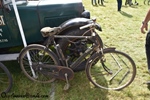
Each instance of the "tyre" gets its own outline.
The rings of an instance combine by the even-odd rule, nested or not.
[[[62,38],[61,40],[60,38],[58,42],[57,42],[60,46],[61,47],[64,54],[65,55],[69,58],[68,63],[68,65],[70,65],[79,57],[87,50],[87,48],[93,44],[93,40],[85,39],[72,39]],[[87,31],[89,30],[87,29],[80,30],[79,28],[75,28],[75,29],[70,30],[65,33],[64,35],[79,36],[84,36],[82,35],[89,36],[91,35],[91,31]],[[73,68],[73,71],[81,71],[85,69],[85,66],[88,58],[86,58],[75,68]],[[85,34],[83,33],[88,32]],[[102,41],[99,42],[102,43]]]
[[[9,92],[12,87],[12,83],[13,83],[12,77],[9,71],[5,65],[0,62],[0,94],[3,92],[7,93],[8,92]]]
[[[131,57],[124,53],[119,51],[113,50],[105,51],[104,49],[104,56],[101,55],[96,53],[91,56],[88,61],[87,64],[86,72],[87,76],[91,83],[92,83],[97,87],[99,87],[103,89],[116,90],[120,90],[130,85],[133,81],[136,75],[136,66],[134,62]]]
[[[41,45],[36,44],[32,45],[29,45],[22,50],[19,56],[19,61],[21,68],[23,72],[30,80],[39,82],[44,83],[49,83],[54,81],[55,79],[55,78],[49,75],[44,74],[47,72],[47,70],[45,73],[41,73],[42,67],[42,65],[46,64],[49,65],[58,65],[59,63],[59,62],[55,54],[51,51],[47,49],[43,46]],[[27,54],[31,55],[30,56],[29,60]],[[32,73],[32,71],[30,67],[32,67],[33,71]]]

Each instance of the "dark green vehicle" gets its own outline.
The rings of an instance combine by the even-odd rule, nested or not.
[[[80,26],[85,25],[87,24],[90,17],[90,13],[84,9],[84,7],[82,3],[82,0],[31,0],[33,1],[25,0],[0,0],[0,63],[3,61],[17,60],[19,56],[20,51],[24,48],[25,44],[27,45],[35,43],[44,44],[44,41],[46,41],[46,38],[42,37],[40,30],[44,27],[61,27],[61,30],[59,34],[69,35],[70,34],[78,35],[82,35],[83,31],[84,30],[80,31],[79,28]],[[63,39],[58,39],[57,41],[60,45],[62,48],[65,44],[66,46],[67,47],[63,48],[63,53],[67,48],[68,42]],[[10,85],[8,88],[5,92],[9,91],[12,85],[12,78],[8,77],[10,79],[8,83],[10,83]],[[2,76],[1,80],[1,83],[4,83],[2,79],[7,80]],[[6,74],[3,74],[4,72],[1,72],[1,75],[6,75]],[[8,70],[6,73],[9,75]],[[74,55],[70,56],[74,58]],[[2,68],[4,65],[1,64]],[[4,84],[5,87],[7,85],[5,84]],[[77,47],[73,47],[73,49],[75,48]],[[23,32],[23,37],[22,35]],[[3,88],[3,84],[2,85]]]
[[[78,27],[82,25],[87,24],[86,21],[89,17],[90,19],[90,13],[87,11],[85,9],[82,3],[82,0],[43,0],[25,1],[17,0],[16,3],[23,29],[27,44],[36,43],[40,43],[44,41],[44,39],[41,34],[40,31],[40,29],[46,26],[55,27],[60,25],[65,28],[63,28],[62,32],[59,33],[61,34],[67,34],[65,33],[77,27]],[[0,46],[1,50],[0,52],[1,54],[4,50],[14,47],[23,45],[22,40],[17,22],[14,9],[13,8],[13,4],[12,6],[11,0],[10,1],[10,3],[6,4],[5,2],[10,0],[1,0],[0,1]]]

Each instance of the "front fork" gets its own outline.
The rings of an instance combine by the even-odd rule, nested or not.
[[[109,48],[103,49],[101,48],[99,53],[100,59],[100,61],[105,71],[109,73],[109,74],[113,74],[111,70],[112,69],[110,69],[105,65],[106,59],[104,53],[105,52],[108,50],[115,50],[115,48]]]

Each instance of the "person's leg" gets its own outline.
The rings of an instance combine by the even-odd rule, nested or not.
[[[101,0],[101,5],[103,5],[104,0]],[[100,0],[99,1],[100,3]]]
[[[92,5],[94,5],[93,0],[91,0]]]
[[[118,11],[121,11],[122,1],[123,0],[117,0],[118,6]]]
[[[121,10],[122,4],[122,0],[120,0],[120,12]]]
[[[97,4],[96,0],[91,0],[92,4],[93,5],[97,5]]]
[[[150,72],[150,30],[149,30],[146,37],[146,42],[145,47],[146,51],[147,63],[149,74]]]
[[[150,29],[147,34],[146,39],[145,47],[147,60],[147,65],[149,73],[150,73]],[[148,85],[148,89],[150,86],[150,81],[147,81],[146,84]]]
[[[95,4],[96,6],[97,4],[97,0],[94,0]]]
[[[96,5],[96,0],[91,0],[92,4],[92,5]]]

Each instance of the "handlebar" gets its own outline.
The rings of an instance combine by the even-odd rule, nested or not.
[[[97,29],[97,30],[102,31],[102,28],[100,27],[101,26],[96,23],[92,22],[93,23],[90,23],[86,25],[80,27],[80,30],[84,29],[90,27],[88,28],[93,27]]]
[[[94,23],[90,23],[92,24],[88,24],[80,27],[80,30],[90,27],[94,26]]]

